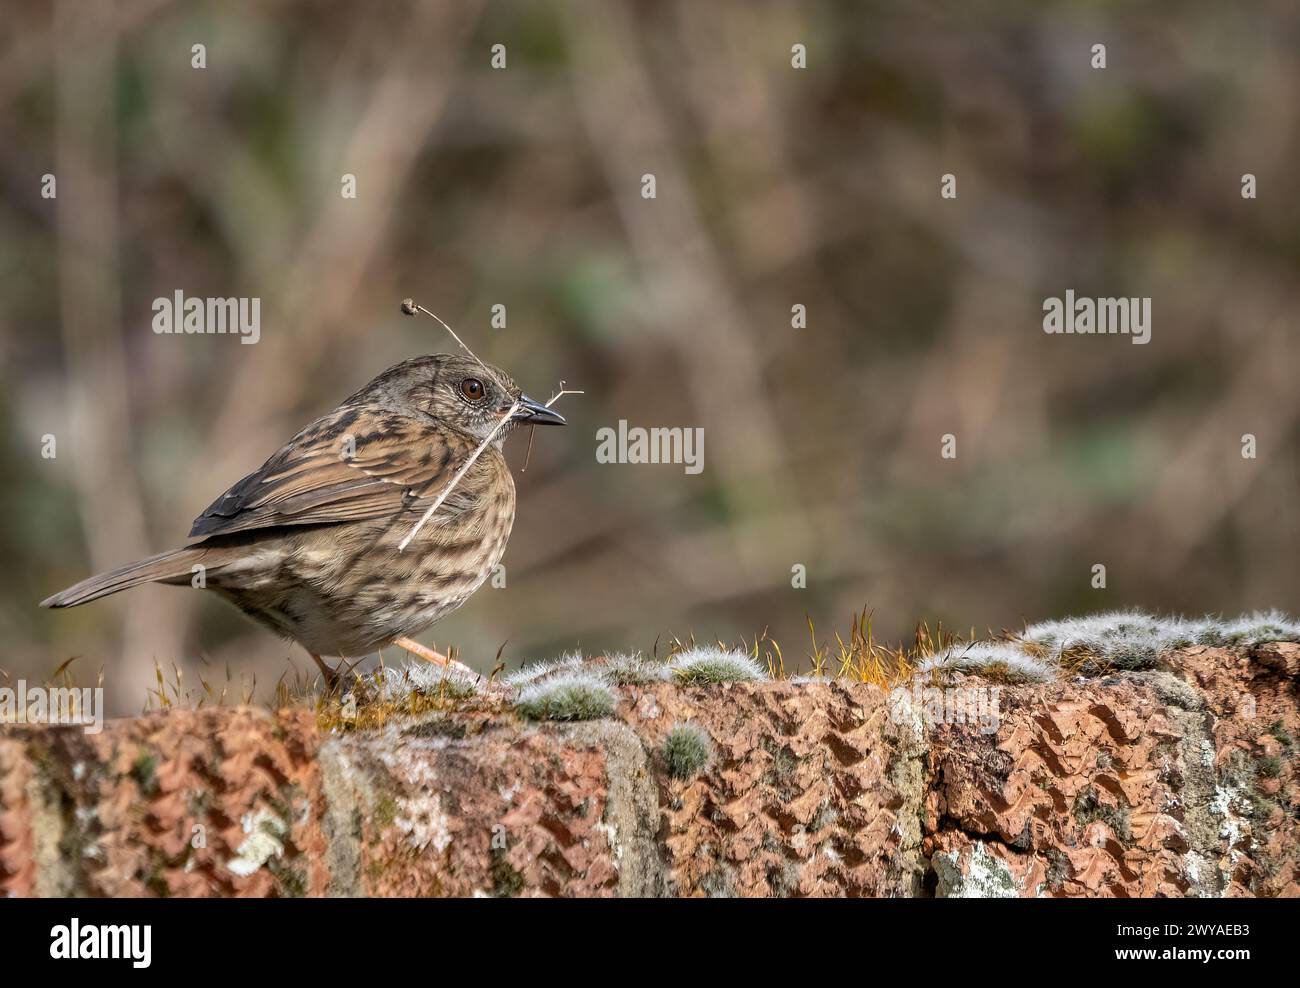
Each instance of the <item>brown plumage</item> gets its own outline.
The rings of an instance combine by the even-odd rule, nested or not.
[[[311,423],[253,473],[236,483],[197,517],[189,534],[201,541],[92,577],[41,602],[45,607],[71,607],[147,582],[190,585],[199,571],[206,586],[273,631],[300,642],[328,674],[320,655],[360,657],[383,645],[417,634],[463,603],[485,581],[502,556],[514,519],[516,489],[500,447],[515,424],[565,424],[559,415],[524,395],[505,373],[466,356],[442,354],[412,358],[385,371],[333,411]],[[516,402],[516,410],[405,549],[398,546]]]

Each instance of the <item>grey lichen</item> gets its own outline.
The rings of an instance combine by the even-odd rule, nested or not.
[[[265,865],[273,857],[278,858],[284,853],[284,839],[290,829],[281,817],[265,809],[259,809],[254,813],[245,813],[241,820],[242,828],[247,836],[236,850],[236,856],[227,862],[228,870],[241,877],[248,877]]]
[[[960,855],[958,851],[935,853],[931,862],[937,878],[936,896],[942,898],[1018,898],[1022,890],[1007,866],[988,851],[983,842],[977,842],[971,850],[964,873],[960,865]]]

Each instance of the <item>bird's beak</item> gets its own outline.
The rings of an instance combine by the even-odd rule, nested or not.
[[[556,412],[545,405],[525,395],[520,397],[517,408],[512,418],[516,421],[531,425],[567,425],[566,420]]]

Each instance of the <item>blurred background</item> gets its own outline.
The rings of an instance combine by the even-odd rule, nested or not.
[[[587,394],[561,400],[571,429],[538,431],[505,561],[507,578],[422,636],[486,671],[501,645],[510,665],[570,648],[648,650],[671,634],[733,640],[769,629],[791,665],[808,652],[807,614],[827,637],[869,606],[878,637],[906,639],[919,619],[977,631],[1122,605],[1193,613],[1296,607],[1300,582],[1299,302],[1300,10],[1294,3],[879,3],[677,2],[35,3],[7,0],[0,16],[0,455],[4,472],[0,670],[39,681],[73,655],[83,683],[102,669],[114,712],[138,712],[158,662],[216,678],[256,674],[263,697],[303,654],[209,595],[149,586],[62,613],[38,610],[37,600],[92,573],[182,543],[194,515],[297,431],[393,362],[453,345],[432,320],[402,317],[399,300],[414,295],[535,396],[547,397],[562,379]],[[1153,342],[1043,334],[1043,298],[1078,295],[1152,297]],[[175,293],[261,298],[261,340],[153,334],[151,304]],[[618,423],[704,428],[705,468],[597,464],[595,431]],[[957,199],[939,197],[942,174],[957,176]],[[1257,176],[1258,200],[1240,197],[1245,172]],[[807,69],[791,68],[793,44],[807,45]],[[957,436],[957,459],[939,457],[945,433]],[[357,199],[340,197],[343,174],[356,175]],[[1107,68],[1090,68],[1095,43],[1107,45]],[[1090,586],[1095,563],[1107,566],[1107,590]],[[1244,433],[1257,436],[1258,458],[1242,459]],[[41,198],[44,174],[57,176],[57,199]],[[641,198],[643,174],[655,174],[657,198]],[[807,589],[791,587],[794,565],[807,566]],[[507,327],[491,328],[494,304],[506,305]],[[806,305],[807,327],[791,327],[793,305]],[[507,452],[518,470],[526,442],[515,438]],[[192,68],[194,44],[205,45],[207,68]],[[506,69],[490,65],[495,44],[506,46]]]

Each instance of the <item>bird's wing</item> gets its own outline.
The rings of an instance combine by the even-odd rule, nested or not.
[[[209,506],[194,522],[190,537],[223,534],[277,526],[339,523],[395,516],[413,506],[422,510],[438,496],[473,452],[476,443],[461,434],[442,430],[403,415],[343,407],[307,427],[256,471],[239,481]],[[471,478],[466,477],[445,504],[449,512],[462,508]]]

